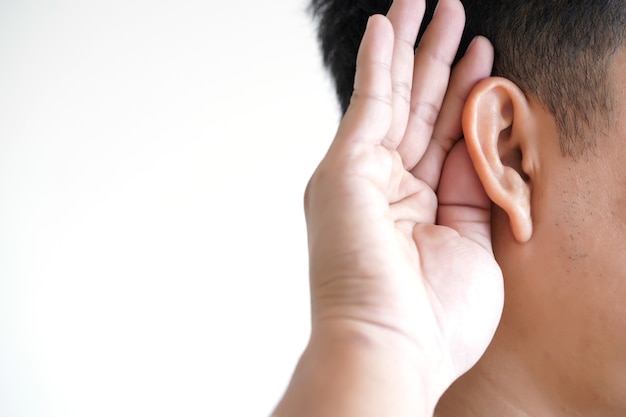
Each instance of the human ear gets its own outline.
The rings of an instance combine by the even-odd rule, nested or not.
[[[525,243],[532,237],[533,227],[531,216],[531,186],[536,159],[534,151],[536,147],[534,143],[535,134],[533,130],[532,115],[528,100],[522,91],[512,82],[503,78],[491,77],[481,81],[475,86],[466,103],[463,115],[463,129],[468,150],[476,171],[489,198],[507,213],[513,235],[518,242]]]

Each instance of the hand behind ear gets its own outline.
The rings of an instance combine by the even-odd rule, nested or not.
[[[436,191],[443,164],[450,149],[461,135],[461,114],[465,101],[476,81],[490,75],[493,51],[487,39],[478,38],[448,78],[462,32],[462,4],[454,0],[442,1],[415,54],[409,41],[417,35],[418,1],[395,1],[389,19],[375,15],[370,21],[359,51],[353,98],[329,151],[309,183],[305,207],[309,236],[313,334],[320,335],[332,334],[337,326],[359,332],[369,338],[383,330],[385,346],[393,339],[409,344],[415,354],[426,361],[437,381],[431,391],[445,390],[451,382],[474,365],[485,350],[495,331],[502,311],[503,287],[501,272],[491,250],[489,227],[489,202],[482,192],[478,180],[470,180],[472,186],[449,190],[448,194],[461,192],[459,201],[444,200],[440,209]],[[460,177],[471,179],[474,173],[464,148],[458,147],[449,159],[461,161],[455,169]],[[410,170],[422,161],[422,169]],[[411,91],[401,88],[413,85]],[[462,203],[468,196],[470,203]]]
[[[452,73],[450,68],[463,32],[463,5],[457,0],[441,0],[417,51],[413,49],[425,3],[413,0],[395,0],[388,17],[372,16],[359,49],[353,98],[328,153],[312,177],[306,193],[305,204],[309,242],[312,319],[312,334],[304,364],[322,350],[325,359],[304,369],[317,370],[330,361],[328,354],[345,367],[360,351],[369,358],[349,364],[350,375],[333,366],[328,377],[316,388],[345,405],[345,395],[339,395],[351,386],[357,394],[358,415],[393,415],[391,408],[403,403],[408,415],[417,415],[416,386],[426,385],[425,408],[430,414],[443,391],[481,357],[495,332],[503,307],[503,281],[490,245],[488,201],[476,181],[465,148],[458,146],[448,159],[451,167],[439,200],[436,191],[446,154],[461,135],[461,111],[474,84],[491,73],[493,51],[487,39],[477,38]],[[306,404],[336,404],[318,397]],[[298,392],[308,399],[314,391],[308,387]],[[454,189],[454,178],[470,181]],[[370,403],[383,398],[378,409]],[[331,415],[327,410],[316,415]],[[421,169],[412,169],[422,161]]]
[[[491,242],[490,212],[491,202],[482,185],[470,158],[465,141],[461,140],[457,143],[450,152],[444,166],[438,192],[439,205],[438,214],[438,223],[452,228],[458,231],[460,235],[470,238],[488,250],[492,251]]]
[[[470,340],[489,340],[497,325],[499,318],[494,312],[501,311],[503,299],[502,284],[500,272],[493,258],[491,240],[491,203],[475,171],[465,143],[462,139],[454,145],[447,157],[441,175],[438,192],[437,224],[450,229],[446,240],[427,242],[435,246],[437,252],[431,253],[422,251],[424,268],[428,269],[430,262],[434,264],[432,273],[427,274],[430,286],[437,297],[446,317],[447,326],[444,330],[448,344],[453,350],[451,354],[457,358],[470,358],[479,352],[470,352],[474,346],[466,342]]]

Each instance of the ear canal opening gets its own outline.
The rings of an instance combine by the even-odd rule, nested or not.
[[[510,150],[505,154],[501,154],[501,160],[504,166],[506,166],[516,171],[517,173],[525,183],[529,183],[530,179],[529,175],[523,170],[522,163],[523,154],[520,148],[515,148]]]
[[[523,168],[522,160],[523,156],[522,150],[517,146],[511,143],[511,137],[513,130],[513,126],[509,126],[500,132],[498,142],[498,150],[501,162],[505,166],[514,169],[526,184],[530,181],[530,178]]]

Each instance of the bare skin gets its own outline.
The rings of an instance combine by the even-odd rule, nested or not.
[[[585,136],[592,146],[575,158],[563,156],[559,145],[560,135],[553,116],[534,99],[525,95],[510,81],[494,78],[483,80],[470,94],[464,114],[465,137],[476,169],[489,196],[500,208],[494,208],[492,219],[494,252],[504,274],[506,299],[501,322],[492,343],[477,365],[452,386],[439,403],[438,417],[493,416],[536,416],[549,417],[598,416],[609,417],[626,415],[626,321],[624,273],[626,266],[624,239],[626,232],[626,216],[624,209],[626,177],[624,143],[626,136],[626,83],[622,75],[626,69],[626,51],[622,48],[611,57],[608,84],[614,108],[607,114],[597,115],[596,125]],[[500,161],[509,161],[508,168]]]
[[[544,106],[509,80],[490,76],[493,54],[489,41],[478,37],[449,77],[450,66],[463,25],[462,7],[457,0],[443,0],[415,55],[412,46],[423,11],[422,1],[396,0],[387,17],[375,16],[371,20],[360,49],[354,97],[330,150],[311,180],[305,202],[310,247],[313,332],[309,344],[275,416],[344,416],[524,417],[626,416],[626,288],[624,284],[626,220],[626,153],[623,146],[626,135],[626,52],[623,47],[610,56],[608,87],[613,109],[606,114],[590,115],[596,124],[583,134],[590,145],[575,158],[563,156],[555,118]]]
[[[489,345],[501,316],[503,301],[503,278],[492,251],[489,200],[473,168],[462,137],[461,114],[474,84],[490,75],[494,52],[486,39],[477,37],[451,75],[450,69],[464,26],[464,12],[459,0],[443,0],[416,53],[412,49],[424,11],[424,1],[396,0],[387,15],[371,17],[359,51],[354,96],[332,145],[310,181],[305,198],[310,254],[310,272],[312,311],[312,335],[287,391],[274,416],[431,416],[440,397],[450,384],[474,365]]]

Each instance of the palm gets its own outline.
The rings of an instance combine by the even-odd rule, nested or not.
[[[464,372],[477,360],[486,347],[494,331],[502,305],[502,284],[500,272],[489,246],[488,202],[472,170],[462,173],[465,168],[471,168],[462,145],[453,150],[441,187],[463,187],[466,197],[474,200],[471,205],[439,205],[435,194],[429,186],[405,170],[396,151],[380,147],[366,149],[353,164],[342,168],[352,171],[347,175],[336,168],[332,171],[343,179],[334,199],[325,200],[326,210],[337,214],[327,228],[336,230],[328,240],[319,240],[314,244],[333,254],[333,262],[319,262],[326,269],[313,272],[324,279],[317,280],[318,302],[329,292],[336,307],[332,310],[325,306],[325,313],[335,316],[342,314],[349,318],[375,324],[398,333],[427,349],[438,350],[444,347],[455,377]],[[366,288],[367,300],[360,302],[361,310],[343,311],[344,304],[353,304],[351,284]],[[358,254],[359,269],[352,268],[348,274],[336,266],[344,261],[354,264],[354,254]],[[432,332],[431,346],[423,346],[423,334],[426,330]],[[465,178],[465,183],[446,184],[447,178]],[[447,217],[448,225],[435,224],[436,217]],[[337,293],[346,293],[347,300],[338,300]],[[337,227],[347,223],[351,227]]]
[[[458,9],[440,7],[440,17],[432,23],[415,58],[409,43],[397,39],[415,39],[420,12],[419,2],[396,0],[389,14],[393,29],[382,18],[372,21],[373,28],[365,35],[359,56],[354,99],[329,152],[314,176],[307,196],[314,320],[347,319],[375,325],[406,337],[420,348],[434,353],[443,350],[452,377],[459,376],[475,362],[487,346],[499,319],[503,298],[501,274],[491,251],[488,202],[462,143],[453,146],[461,134],[460,117],[464,96],[477,80],[489,75],[491,64],[488,43],[477,44],[457,67],[458,77],[453,76],[448,88],[449,63],[431,59],[434,51],[453,57],[463,25],[441,24],[458,18]],[[420,80],[425,80],[440,87],[434,92]],[[390,40],[395,34],[396,42],[392,49]],[[443,106],[441,115],[432,113]]]

